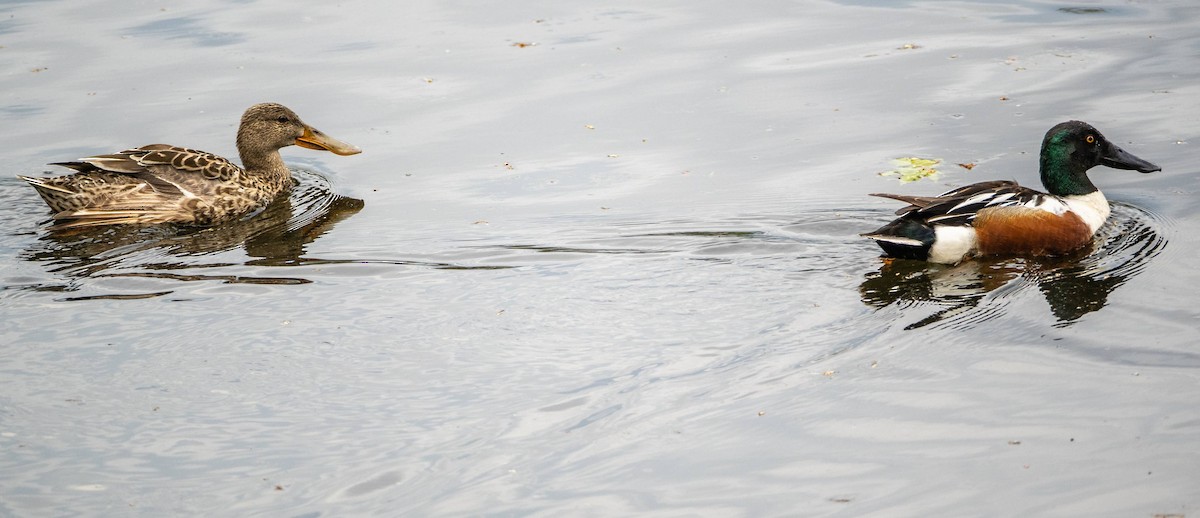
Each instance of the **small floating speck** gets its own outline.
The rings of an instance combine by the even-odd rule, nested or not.
[[[913,43],[906,43],[897,48],[899,50],[911,50],[921,48],[921,45],[920,45]]]

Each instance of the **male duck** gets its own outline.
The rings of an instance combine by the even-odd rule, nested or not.
[[[1088,179],[1087,170],[1097,165],[1148,173],[1161,170],[1158,166],[1130,154],[1109,141],[1088,123],[1068,120],[1051,128],[1044,137],[1040,155],[1040,177],[1049,194],[1020,186],[1011,181],[990,181],[965,186],[931,197],[875,193],[870,195],[899,200],[911,204],[895,212],[901,217],[873,232],[861,235],[876,240],[887,255],[899,258],[922,260],[939,263],[956,263],[966,258],[987,255],[1059,255],[1078,249],[1087,244],[1109,215],[1110,207],[1105,197]]]
[[[291,188],[291,176],[279,153],[280,148],[292,145],[344,155],[361,153],[359,148],[328,136],[306,124],[291,110],[279,104],[265,103],[252,106],[242,115],[236,142],[244,169],[219,156],[201,151],[162,144],[152,144],[114,154],[93,156],[72,162],[54,163],[76,170],[75,174],[49,178],[19,177],[32,185],[55,213],[52,217],[59,222],[52,229],[135,223],[143,224],[174,223],[190,225],[209,225],[261,209],[277,196]]]

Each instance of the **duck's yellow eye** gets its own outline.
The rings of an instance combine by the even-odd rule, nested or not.
[[[1095,143],[1096,139],[1093,135],[1090,135],[1086,136],[1085,140],[1088,144],[1092,144]]]

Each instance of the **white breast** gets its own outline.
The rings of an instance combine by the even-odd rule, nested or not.
[[[1110,206],[1104,194],[1098,190],[1089,194],[1063,197],[1064,202],[1068,205],[1071,211],[1075,213],[1086,223],[1093,234],[1099,229],[1107,219],[1110,214]]]

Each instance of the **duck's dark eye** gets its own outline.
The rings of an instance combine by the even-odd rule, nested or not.
[[[1092,144],[1096,142],[1096,140],[1095,136],[1091,135],[1086,135],[1085,140],[1088,144]]]
[[[290,122],[289,118],[285,116],[281,116],[277,118],[277,122],[282,123],[286,123]],[[1091,137],[1088,138],[1091,139]]]

